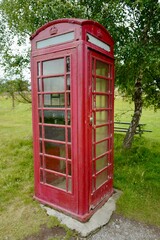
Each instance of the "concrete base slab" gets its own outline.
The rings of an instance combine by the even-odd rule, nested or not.
[[[66,225],[69,228],[73,230],[75,230],[83,237],[85,237],[89,235],[93,232],[97,230],[99,228],[107,224],[116,208],[116,201],[120,196],[122,192],[118,190],[115,190],[114,194],[109,199],[101,208],[97,210],[91,218],[85,223],[80,222],[76,220],[71,217],[64,214],[49,207],[47,207],[43,205],[41,205],[47,212],[48,215],[54,216],[58,218],[61,223]]]

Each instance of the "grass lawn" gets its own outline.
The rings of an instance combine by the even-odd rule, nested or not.
[[[11,109],[11,100],[0,97],[0,190],[0,239],[23,240],[26,236],[38,233],[41,227],[45,225],[48,229],[55,226],[61,227],[60,223],[55,218],[47,216],[46,213],[33,198],[33,167],[32,144],[31,113],[31,104],[17,103],[15,109]],[[152,130],[152,133],[145,133],[143,137],[136,137],[133,146],[132,150],[124,151],[121,147],[124,134],[115,134],[115,179],[114,184],[116,188],[121,189],[123,193],[117,204],[117,212],[126,216],[143,222],[160,226],[160,200],[159,202],[160,190],[159,174],[160,164],[160,129],[159,125],[160,119],[160,112],[155,112],[152,110],[144,110],[141,123],[147,123],[146,129]],[[128,111],[127,114],[123,114],[127,109],[130,110],[131,106],[120,98],[117,98],[115,106],[115,115],[117,120],[124,121],[130,121],[131,111]],[[69,239],[74,233],[64,227],[65,233],[65,239]],[[55,239],[62,239],[62,236],[58,235]]]
[[[146,139],[156,141],[160,143],[160,110],[158,110],[155,112],[152,108],[150,109],[143,109],[141,118],[140,123],[145,124],[147,125],[144,128],[144,129],[149,130],[153,131],[148,133],[147,132],[143,135]],[[132,117],[134,108],[133,104],[129,104],[126,100],[125,102],[121,97],[116,97],[115,104],[115,121],[126,122],[130,122]]]
[[[141,123],[146,124],[145,129],[153,131],[150,133],[144,133],[142,137],[136,136],[133,143],[132,149],[127,151],[122,149],[122,143],[124,134],[115,134],[115,179],[114,183],[115,187],[123,191],[123,195],[119,200],[117,204],[117,212],[121,213],[127,217],[141,221],[146,223],[155,225],[160,226],[160,123],[160,111],[154,112],[153,109],[144,109],[141,119]],[[133,106],[127,102],[123,101],[122,98],[118,97],[115,102],[115,121],[130,122],[131,120],[131,116],[133,113]]]
[[[31,113],[31,105],[29,104],[17,103],[15,109],[11,108],[11,100],[0,97],[0,239],[15,240],[19,239],[21,240],[28,236],[39,232],[40,227],[53,228],[56,226],[61,230],[61,226],[55,217],[49,217],[36,201],[33,200],[33,166],[32,143]],[[61,239],[66,235],[65,239],[70,239],[70,236],[74,234],[65,227],[62,232],[63,236],[59,232],[58,237],[50,239]]]

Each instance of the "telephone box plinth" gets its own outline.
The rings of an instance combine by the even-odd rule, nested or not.
[[[113,40],[107,30],[102,26],[94,21],[78,19],[60,19],[48,23],[37,30],[31,37],[31,44],[32,48],[31,57],[31,63],[33,115],[34,162],[35,186],[35,198],[41,202],[73,216],[81,221],[85,221],[101,206],[106,202],[113,192],[113,128],[114,72]]]

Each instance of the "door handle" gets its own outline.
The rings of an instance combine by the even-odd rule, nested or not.
[[[90,122],[90,125],[94,124],[93,123],[93,117],[91,117],[89,118]]]

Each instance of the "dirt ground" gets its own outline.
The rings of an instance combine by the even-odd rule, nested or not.
[[[83,238],[77,235],[76,237],[70,237],[69,240],[84,240],[82,239],[91,240],[160,240],[160,228],[153,226],[147,225],[131,220],[125,218],[119,215],[115,214],[113,214],[112,218],[108,224],[104,226],[95,233],[94,233],[86,238]],[[41,229],[38,235],[33,235],[24,239],[25,240],[45,240],[58,239],[62,240],[65,239],[66,235],[66,231],[61,227],[56,227],[48,229],[44,224]]]
[[[44,224],[41,228],[40,232],[38,234],[30,236],[25,238],[24,240],[48,240],[54,238],[64,239],[66,234],[66,230],[65,232],[64,228],[60,227],[47,228]]]

